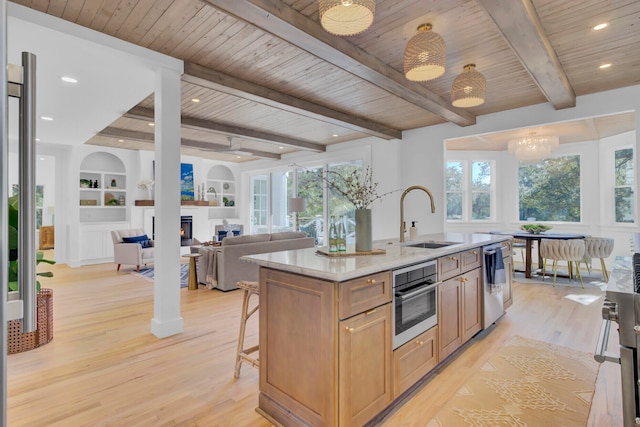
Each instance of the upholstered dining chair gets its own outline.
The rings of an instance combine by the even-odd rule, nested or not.
[[[609,257],[613,251],[614,247],[614,238],[590,237],[584,238],[585,246],[585,253],[584,257],[589,273],[591,272],[591,260],[594,258],[599,258],[601,262],[602,273],[604,281],[608,283],[609,276],[604,259]]]
[[[544,260],[543,277],[544,281],[546,270],[546,263],[548,259],[553,260],[553,269],[554,275],[553,284],[555,287],[558,261],[566,261],[570,278],[572,278],[573,272],[573,263],[576,267],[576,272],[584,289],[584,285],[579,267],[580,261],[583,260],[585,253],[585,242],[581,239],[560,240],[552,239],[541,239],[540,244],[540,252],[541,256]]]
[[[512,243],[512,248],[514,249],[514,253],[516,248],[520,248],[520,254],[522,259],[523,265],[526,265],[525,254],[526,243],[525,239],[513,238]],[[514,269],[513,264],[512,262],[512,270]]]

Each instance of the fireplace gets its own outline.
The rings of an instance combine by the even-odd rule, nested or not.
[[[193,216],[180,216],[180,234],[181,246],[191,246],[193,241]],[[152,232],[153,238],[155,241],[155,215],[152,219]]]

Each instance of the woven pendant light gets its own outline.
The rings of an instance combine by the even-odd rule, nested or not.
[[[486,80],[482,74],[475,70],[475,64],[468,64],[464,66],[464,72],[457,76],[453,83],[451,95],[452,105],[456,107],[468,108],[480,105],[484,103],[486,96]]]
[[[446,66],[446,47],[444,41],[440,35],[431,31],[431,24],[423,24],[418,27],[418,33],[407,43],[404,54],[404,71],[407,79],[413,81],[426,81],[434,79],[444,74]]]
[[[373,22],[375,13],[375,0],[319,0],[319,17],[321,25],[327,32],[341,36],[351,36],[362,32],[369,28]]]

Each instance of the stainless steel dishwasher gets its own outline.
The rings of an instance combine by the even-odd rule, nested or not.
[[[504,313],[503,288],[506,283],[506,275],[502,251],[502,243],[496,243],[483,247],[483,286],[484,294],[483,329],[486,329],[498,320]]]

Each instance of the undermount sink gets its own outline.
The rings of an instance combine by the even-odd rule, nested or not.
[[[458,244],[458,242],[419,242],[421,243],[405,244],[404,246],[420,248],[434,249],[439,248],[446,247],[451,245]]]

